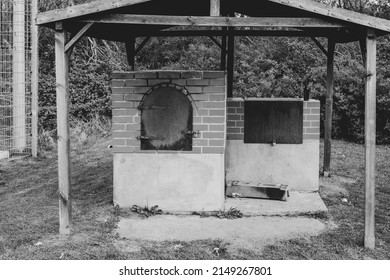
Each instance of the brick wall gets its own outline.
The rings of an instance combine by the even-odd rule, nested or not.
[[[227,140],[244,140],[244,102],[242,98],[229,98],[227,102]],[[317,100],[310,100],[308,101],[304,101],[303,116],[303,140],[315,139],[319,139],[320,131],[320,102]]]
[[[224,72],[216,71],[134,71],[136,72],[117,73],[113,73],[112,78],[112,111],[113,115],[112,130],[112,144],[114,153],[193,153],[198,154],[203,153],[220,154],[224,153],[225,145],[226,112],[225,105],[226,99],[225,76]],[[193,107],[193,130],[200,132],[197,138],[193,138],[193,146],[192,151],[166,151],[140,150],[140,142],[136,137],[140,135],[141,125],[141,113],[137,108],[144,94],[154,86],[161,83],[169,83],[177,85],[186,89],[189,93],[191,103]]]

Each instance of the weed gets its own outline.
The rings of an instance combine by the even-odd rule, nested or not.
[[[142,207],[135,205],[133,205],[131,209],[132,212],[138,213],[141,217],[146,218],[150,217],[151,216],[159,215],[163,214],[163,211],[160,209],[158,209],[158,205],[152,206],[154,207],[149,208],[146,206],[142,208]]]
[[[202,218],[212,217],[216,217],[222,219],[233,219],[242,218],[243,216],[242,212],[239,210],[233,207],[232,207],[227,211],[212,211],[207,212],[205,211],[199,212],[195,212],[191,213],[194,215],[198,215]]]

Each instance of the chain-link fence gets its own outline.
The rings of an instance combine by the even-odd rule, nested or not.
[[[33,0],[0,0],[1,5],[0,20],[0,159],[14,156],[31,154],[32,146],[32,119],[31,115],[32,87],[32,35],[32,4]]]

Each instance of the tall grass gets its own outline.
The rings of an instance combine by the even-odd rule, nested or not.
[[[88,121],[78,118],[71,116],[69,121],[70,125],[70,131],[71,147],[77,148],[81,148],[86,146],[90,146],[94,144],[101,139],[108,138],[111,134],[111,119],[107,117],[103,116],[96,115],[93,119]],[[55,151],[57,148],[57,129],[50,130],[40,129],[39,137],[38,141],[39,145],[39,149],[44,152],[47,151]]]

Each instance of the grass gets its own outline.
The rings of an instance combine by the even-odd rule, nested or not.
[[[363,248],[364,220],[364,147],[360,145],[339,141],[333,141],[332,158],[332,177],[323,181],[322,196],[329,210],[329,215],[314,217],[333,226],[317,237],[295,239],[267,246],[262,251],[245,249],[227,250],[227,244],[220,240],[205,240],[190,242],[171,241],[159,242],[123,240],[113,233],[119,217],[139,214],[119,210],[112,205],[112,156],[109,148],[110,138],[105,131],[109,131],[109,122],[85,123],[74,121],[72,127],[72,149],[71,153],[72,169],[74,234],[69,238],[61,239],[58,235],[57,158],[54,143],[50,138],[51,133],[42,134],[40,144],[46,148],[37,159],[30,158],[0,163],[0,259],[390,259],[390,232],[389,201],[390,189],[387,183],[390,179],[390,146],[379,146],[377,150],[377,249],[371,250]],[[337,187],[329,191],[328,185]],[[344,197],[348,202],[341,202]]]

